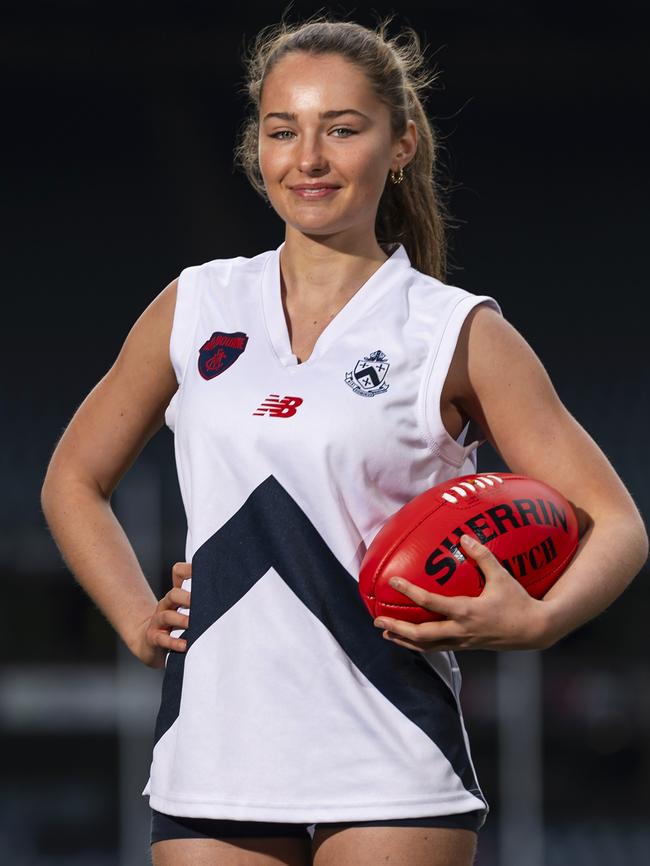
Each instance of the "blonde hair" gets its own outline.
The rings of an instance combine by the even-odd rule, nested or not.
[[[408,119],[412,119],[417,126],[418,141],[416,154],[404,168],[404,180],[396,185],[388,179],[379,202],[375,226],[376,239],[380,244],[403,243],[414,268],[442,280],[446,275],[447,259],[446,225],[449,219],[436,176],[438,144],[435,130],[423,107],[421,95],[439,75],[427,69],[418,36],[412,28],[407,28],[393,38],[388,37],[387,28],[392,16],[380,21],[376,31],[354,22],[332,20],[327,14],[319,13],[304,23],[288,24],[284,21],[263,28],[257,35],[250,49],[244,49],[243,58],[246,74],[243,90],[249,98],[249,114],[239,130],[234,163],[242,168],[253,188],[268,202],[258,160],[259,115],[262,89],[265,78],[277,63],[290,52],[302,52],[314,55],[337,54],[364,71],[376,95],[389,109],[392,132],[395,140],[405,132]]]

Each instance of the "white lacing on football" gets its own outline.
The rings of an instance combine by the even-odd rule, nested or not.
[[[475,485],[482,489],[487,485],[494,486],[495,482],[504,483],[503,479],[496,475],[486,475],[476,477],[472,483],[468,481],[463,481],[457,486],[453,486],[449,488],[461,497],[467,497],[467,490],[475,492]],[[442,498],[454,504],[458,502],[458,498],[448,491],[442,493]]]

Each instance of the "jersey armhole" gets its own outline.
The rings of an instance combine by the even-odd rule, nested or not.
[[[169,353],[179,386],[182,384],[191,354],[192,345],[191,341],[194,333],[200,305],[198,295],[202,265],[195,265],[183,269],[178,278],[176,301],[170,340]]]
[[[173,431],[175,427],[177,406],[180,392],[187,370],[190,359],[192,357],[193,339],[199,314],[200,302],[199,294],[202,274],[202,265],[195,265],[184,268],[179,275],[177,285],[176,299],[169,344],[169,356],[179,387],[174,394],[165,411],[165,423]]]
[[[479,304],[486,303],[502,315],[502,310],[497,301],[490,296],[465,293],[463,297],[457,301],[446,321],[439,336],[435,339],[428,357],[419,398],[419,415],[425,435],[426,445],[443,460],[456,468],[461,467],[471,453],[485,440],[471,437],[480,435],[480,429],[471,420],[467,423],[457,439],[453,438],[445,428],[441,417],[440,398],[462,326],[470,310]],[[464,444],[466,437],[471,438],[469,444]]]

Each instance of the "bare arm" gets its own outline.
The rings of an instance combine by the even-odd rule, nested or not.
[[[640,514],[632,498],[604,453],[561,402],[544,367],[530,346],[510,323],[493,310],[484,307],[477,309],[467,334],[468,388],[461,398],[463,406],[482,426],[488,439],[512,471],[540,479],[557,489],[574,505],[586,529],[575,557],[563,575],[543,598],[546,617],[544,643],[552,643],[605,610],[624,590],[639,572],[648,557],[648,537]]]
[[[146,646],[143,630],[157,608],[157,601],[140,567],[132,547],[109,504],[112,493],[145,445],[164,423],[164,411],[178,386],[169,355],[169,344],[176,298],[177,280],[173,280],[151,303],[132,327],[114,364],[80,405],[55,448],[41,490],[41,504],[48,525],[66,563],[84,589],[98,606],[130,649],[145,663],[153,667],[163,667],[164,649]],[[179,606],[187,601],[189,594],[180,589],[180,581],[175,580],[174,599],[170,599],[158,618],[182,628],[187,619],[174,611],[172,602]],[[166,648],[183,648],[184,641],[167,637]]]
[[[600,448],[562,404],[540,360],[516,329],[490,307],[478,306],[469,313],[460,334],[445,387],[460,416],[473,418],[512,472],[536,478],[559,490],[576,508],[581,529],[579,547],[569,566],[541,601],[533,598],[511,577],[485,545],[463,546],[485,574],[486,587],[478,598],[448,598],[408,583],[399,589],[415,603],[444,615],[447,620],[417,624],[381,617],[374,625],[390,630],[383,636],[416,650],[494,649],[498,650],[546,648],[606,609],[628,586],[648,558],[648,539],[643,521],[627,489]]]

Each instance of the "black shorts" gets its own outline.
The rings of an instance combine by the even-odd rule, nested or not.
[[[151,844],[168,839],[237,837],[288,837],[311,839],[307,824],[299,823],[257,822],[171,816],[152,809],[151,834]],[[428,817],[371,821],[331,822],[317,822],[314,827],[385,826],[434,827],[442,827],[468,829],[478,834],[484,820],[485,810],[476,810],[467,813]]]

